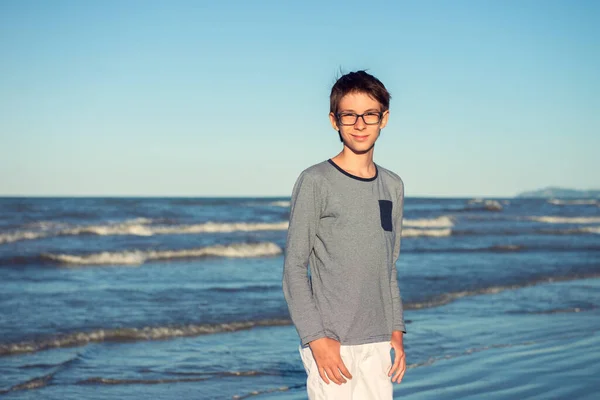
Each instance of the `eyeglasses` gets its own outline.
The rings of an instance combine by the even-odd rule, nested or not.
[[[338,121],[341,125],[348,126],[355,125],[359,117],[361,117],[366,125],[374,125],[379,123],[383,114],[382,112],[377,112],[371,111],[363,114],[349,113],[342,113],[336,114]]]

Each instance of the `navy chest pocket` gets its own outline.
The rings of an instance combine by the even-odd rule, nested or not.
[[[389,200],[379,200],[379,205],[381,224],[382,228],[386,231],[393,231],[392,216],[392,209],[393,203]]]

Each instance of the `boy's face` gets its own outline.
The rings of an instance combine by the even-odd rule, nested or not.
[[[329,115],[332,126],[335,130],[339,131],[345,146],[350,148],[355,153],[360,154],[365,153],[372,149],[375,142],[379,136],[380,130],[386,126],[389,115],[389,110],[384,112],[380,103],[365,93],[359,92],[354,93],[349,93],[340,99],[336,116],[333,112]],[[365,114],[363,118],[360,117],[356,118],[353,114]]]

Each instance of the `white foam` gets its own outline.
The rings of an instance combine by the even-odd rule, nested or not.
[[[528,217],[528,218],[535,221],[547,223],[562,224],[587,224],[600,223],[600,217],[569,217],[547,216],[543,216],[535,217],[537,216]]]
[[[486,200],[482,198],[473,198],[468,201],[468,204],[471,204],[482,203]]]
[[[270,319],[254,321],[243,321],[215,324],[191,324],[177,327],[171,326],[165,326],[133,328],[102,329],[86,332],[80,331],[61,335],[57,337],[49,337],[34,341],[4,344],[0,342],[0,356],[13,354],[37,352],[49,349],[74,346],[84,346],[92,342],[146,340],[160,340],[178,337],[196,336],[224,332],[232,332],[249,329],[260,326],[282,326],[289,325],[291,321],[284,319]]]
[[[451,236],[451,228],[433,229],[419,229],[409,228],[402,230],[402,237],[417,237],[421,236],[438,237],[442,237]]]
[[[16,232],[0,234],[0,244],[9,243],[24,240],[32,240],[48,236],[47,233],[42,232],[24,231],[16,231]]]
[[[136,234],[133,232],[145,233],[142,224],[149,224],[153,220],[145,218],[135,218],[116,224],[98,225],[70,227],[65,223],[50,221],[37,221],[29,223],[23,226],[25,228],[34,228],[38,230],[19,230],[12,232],[0,234],[0,244],[26,240],[33,240],[51,236],[70,235],[76,235],[84,233],[103,235],[120,234],[117,232],[125,232],[129,231],[133,233],[121,233],[124,234]]]
[[[403,226],[409,227],[426,228],[435,228],[450,227],[454,226],[453,219],[447,216],[440,216],[440,217],[428,219],[403,219]]]
[[[206,257],[207,256],[241,258],[269,256],[277,255],[282,253],[282,249],[274,243],[268,242],[251,244],[242,243],[225,246],[221,245],[189,249],[175,250],[164,250],[160,251],[146,250],[147,251],[136,250],[117,252],[108,252],[96,253],[85,255],[56,254],[44,253],[41,257],[64,264],[73,265],[131,265],[136,266],[152,260]]]
[[[56,254],[46,253],[42,254],[43,258],[58,262],[63,264],[80,265],[106,265],[110,264],[115,265],[139,265],[145,262],[147,257],[142,251],[125,251],[123,252],[103,252],[80,256],[79,255],[63,254]]]
[[[0,234],[0,244],[13,242],[23,240],[31,240],[51,236],[74,236],[87,234],[104,236],[119,235],[148,236],[168,234],[213,233],[247,232],[258,231],[283,230],[287,230],[289,225],[289,221],[285,221],[270,223],[258,223],[236,222],[228,223],[210,222],[198,224],[169,226],[165,225],[148,225],[153,221],[145,218],[140,218],[118,223],[97,225],[84,225],[66,228],[50,231],[18,231]]]
[[[69,234],[94,233],[100,235],[130,235],[147,236],[165,234],[215,233],[225,233],[242,231],[244,232],[274,230],[287,230],[289,222],[285,221],[276,223],[247,223],[243,222],[229,223],[220,223],[210,222],[199,224],[185,225],[163,226],[130,225],[98,226],[81,227],[71,230],[61,231],[61,233]]]
[[[285,208],[290,207],[291,203],[290,201],[277,201],[269,203],[269,205],[279,207],[283,207]]]
[[[94,225],[82,226],[60,230],[56,235],[71,235],[92,234],[104,236],[119,235],[152,236],[154,233],[151,227],[143,225],[127,224],[116,224],[112,225]]]
[[[201,224],[189,225],[163,226],[152,227],[153,234],[175,234],[180,233],[184,234],[191,233],[220,233],[237,232],[241,231],[245,232],[258,231],[283,230],[287,230],[289,225],[289,221],[281,221],[283,222],[269,223],[248,223],[244,222],[226,223],[219,223],[209,222]]]
[[[600,204],[600,202],[596,199],[581,199],[569,200],[553,199],[549,199],[548,203],[556,205],[589,205]]]
[[[0,244],[26,240],[33,240],[45,237],[50,236],[60,228],[64,228],[67,224],[61,222],[40,220],[36,221],[30,222],[21,226],[22,229],[11,232],[3,233],[0,234]]]
[[[481,204],[484,208],[490,211],[499,211],[503,209],[503,207],[499,201],[495,200],[485,199],[479,198],[475,198],[468,201],[469,206],[470,205],[477,204]]]
[[[583,227],[579,228],[579,230],[587,233],[600,234],[600,226],[594,226],[592,227]]]

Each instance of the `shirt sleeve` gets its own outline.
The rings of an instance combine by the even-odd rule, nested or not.
[[[404,186],[402,183],[398,196],[394,213],[395,240],[393,256],[392,260],[391,277],[392,304],[393,314],[393,330],[397,330],[406,333],[406,331],[403,314],[403,306],[399,286],[397,280],[397,269],[396,265],[399,258],[402,233],[404,194]]]
[[[291,318],[301,339],[302,345],[305,345],[312,341],[326,336],[324,331],[323,324],[314,299],[311,285],[308,275],[309,256],[313,250],[317,228],[320,217],[320,194],[313,178],[304,172],[298,177],[293,189],[290,207],[290,219],[286,242],[283,273],[283,290]]]

